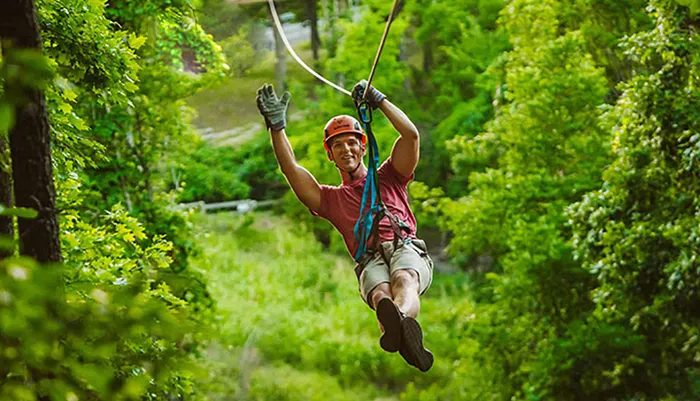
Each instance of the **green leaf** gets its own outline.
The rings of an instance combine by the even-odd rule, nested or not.
[[[145,44],[147,38],[143,36],[139,36],[133,33],[129,36],[129,44],[132,48],[136,50],[138,49]]]
[[[700,0],[693,0],[690,7],[691,13],[694,15],[700,12]]]
[[[128,82],[128,81],[124,83],[124,88],[129,92],[135,92],[137,91],[139,87],[135,84],[132,82]]]
[[[58,109],[67,114],[71,113],[72,111],[72,107],[67,103],[61,103],[58,107]]]
[[[63,92],[63,98],[70,102],[74,102],[76,100],[77,96],[76,92],[72,90],[68,89]]]
[[[689,7],[692,15],[693,15],[697,14],[700,9],[700,0],[676,0],[677,3],[683,6]]]
[[[1,237],[0,235],[0,249],[4,251],[10,251],[14,250],[16,244],[15,243],[14,239],[10,237],[2,235]]]
[[[38,212],[34,209],[28,208],[15,207],[7,208],[1,205],[0,206],[0,216],[12,216],[29,219],[33,219],[38,216]]]
[[[3,102],[0,105],[0,133],[6,133],[11,129],[14,124],[14,110],[13,106],[7,103]]]

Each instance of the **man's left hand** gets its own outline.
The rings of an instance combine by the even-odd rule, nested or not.
[[[375,88],[376,87],[370,85],[367,94],[365,98],[369,104],[374,111],[385,98],[386,100],[386,96]],[[363,79],[356,84],[353,89],[352,94],[353,99],[357,105],[362,101],[363,94],[366,89],[367,91],[367,81]]]

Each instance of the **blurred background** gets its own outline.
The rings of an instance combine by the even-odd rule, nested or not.
[[[266,0],[35,0],[43,52],[25,52],[3,40],[0,130],[2,134],[0,304],[0,400],[319,400],[431,401],[436,400],[686,401],[700,397],[700,0],[400,0],[373,84],[408,115],[421,132],[421,159],[409,191],[421,238],[425,238],[436,265],[435,282],[423,298],[420,320],[436,365],[424,374],[380,349],[376,319],[360,298],[351,260],[341,238],[327,221],[313,217],[295,198],[279,169],[254,96],[265,82],[292,94],[286,129],[298,160],[323,184],[339,185],[341,178],[322,147],[322,128],[333,115],[356,113],[350,97],[315,79],[292,59],[275,30]],[[310,67],[346,89],[368,76],[393,2],[386,0],[278,0],[275,4],[291,46]],[[13,147],[22,100],[14,90],[26,87],[42,90],[51,129],[54,207],[12,207],[12,183],[37,179],[13,174],[13,160],[38,160],[32,150]],[[60,255],[49,263],[27,252],[33,234],[47,226],[46,210],[56,210]],[[384,161],[398,135],[381,113],[376,113],[373,125]]]

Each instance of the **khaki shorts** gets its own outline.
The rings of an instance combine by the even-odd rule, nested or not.
[[[381,252],[371,251],[366,256],[365,266],[359,275],[359,290],[363,299],[371,307],[367,297],[375,287],[382,283],[390,283],[391,274],[398,270],[415,270],[419,276],[419,286],[421,295],[428,289],[432,281],[433,269],[433,263],[428,254],[425,242],[418,239],[413,239],[406,242],[398,242],[398,246],[394,250],[394,243],[390,241],[381,244]],[[356,272],[361,268],[358,264]]]

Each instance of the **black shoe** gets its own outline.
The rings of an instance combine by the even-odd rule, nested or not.
[[[378,319],[384,328],[384,332],[380,339],[380,345],[386,352],[395,352],[399,350],[401,346],[401,337],[402,333],[401,328],[401,323],[403,316],[398,307],[390,298],[383,298],[377,305],[376,310]]]
[[[434,360],[432,353],[424,348],[423,343],[423,334],[420,326],[414,318],[406,317],[401,321],[402,343],[401,341],[400,353],[405,360],[411,365],[424,372],[428,371],[432,367]]]

